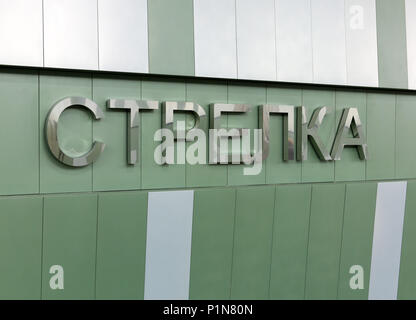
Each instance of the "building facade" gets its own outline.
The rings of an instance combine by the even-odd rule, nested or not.
[[[0,0],[0,299],[416,299],[416,244],[412,243],[416,226],[416,18],[416,2],[410,0],[41,0]],[[178,130],[176,123],[182,120],[187,129],[199,127],[206,135],[206,150],[209,144],[208,131],[213,128],[215,105],[246,106],[242,112],[223,112],[217,123],[224,128],[264,129],[264,106],[293,106],[294,118],[287,113],[268,118],[269,151],[255,174],[245,174],[252,164],[211,164],[208,151],[202,162],[192,163],[187,159],[194,142],[173,139],[174,163],[157,164],[155,152],[161,142],[154,134],[167,125],[167,102],[179,102],[171,126]],[[303,105],[307,126],[315,124],[323,148],[329,154],[343,125],[344,111],[355,107],[369,157],[361,158],[358,146],[345,146],[340,160],[322,159],[307,130],[305,158],[301,159],[300,109]],[[103,114],[99,117],[80,104],[70,105],[56,120],[56,131],[47,131],[52,108],[64,98],[85,98]],[[179,106],[188,101],[203,108],[199,117]],[[93,160],[85,156],[96,142],[106,145]],[[349,140],[356,138],[357,118],[346,126]],[[152,101],[154,109],[128,113],[144,101]],[[123,100],[125,110],[111,110],[109,99]],[[63,163],[65,157],[87,161],[78,166]],[[54,156],[48,137],[54,132],[58,156]],[[326,112],[313,123],[313,112],[324,106]],[[130,162],[134,148],[138,160]]]

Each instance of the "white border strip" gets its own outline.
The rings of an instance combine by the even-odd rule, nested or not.
[[[407,181],[401,182],[384,182],[378,184],[373,239],[369,292],[368,300],[393,300],[397,299],[397,294],[399,275],[402,238],[406,196]]]
[[[158,299],[181,300],[189,299],[189,285],[192,231],[193,201],[194,193],[193,189],[185,191],[148,192],[148,207],[147,230],[145,280],[145,285],[144,298],[148,300]]]

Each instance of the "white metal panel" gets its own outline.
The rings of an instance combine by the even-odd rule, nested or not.
[[[148,45],[147,12],[147,0],[98,0],[99,44],[99,70],[134,72],[148,73]]]
[[[146,249],[145,282],[144,298],[148,300],[157,299],[166,299],[173,300],[189,298],[189,288],[192,230],[193,204],[194,190],[180,191],[149,192],[148,198],[147,232]]]
[[[346,60],[345,37],[345,27],[344,0],[311,0],[312,16],[312,34],[313,56],[313,61],[314,83],[335,84],[341,85],[346,84]]]
[[[97,0],[44,0],[44,50],[45,66],[50,67],[80,69],[89,69],[94,70],[98,69],[98,44],[97,21]]]
[[[235,19],[235,0],[194,0],[194,32],[195,54],[195,75],[199,76],[229,78],[237,78],[236,36]]]
[[[311,9],[310,0],[276,0],[276,35],[277,57],[277,78],[279,81],[300,82],[313,82],[312,67],[312,50],[311,27]]]
[[[36,66],[43,66],[43,46],[42,23],[42,0],[0,0],[0,64],[11,65]]]
[[[397,293],[399,276],[403,226],[405,210],[407,181],[400,181],[398,182],[384,182],[378,184],[377,191],[376,208],[374,226],[369,289],[369,300],[393,300],[397,299]]]
[[[406,0],[405,4],[406,24],[407,53],[408,78],[408,89],[416,89],[416,0]]]
[[[346,45],[347,61],[347,84],[351,85],[368,86],[378,86],[378,68],[377,45],[376,13],[375,0],[345,0]]]
[[[276,80],[276,57],[275,34],[275,9],[274,0],[236,0],[237,47],[238,75],[238,79],[272,80]]]

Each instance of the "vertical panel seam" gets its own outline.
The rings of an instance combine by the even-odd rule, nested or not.
[[[226,169],[226,186],[229,186],[229,167],[227,164]],[[229,103],[229,85],[230,81],[226,81],[227,93],[227,103]],[[227,130],[228,128],[228,114],[226,115],[227,125]],[[210,111],[211,113],[211,110]]]
[[[310,233],[311,221],[312,205],[313,189],[313,185],[310,185],[310,194],[309,211],[308,228],[308,232],[307,239],[308,237],[306,252],[305,267],[304,286],[304,300],[306,299],[307,279],[308,262],[309,252]]]
[[[97,267],[98,249],[98,234],[99,230],[98,226],[99,218],[98,220],[99,210],[99,193],[97,193],[96,198],[96,236],[95,253],[95,257],[94,276],[94,298],[96,301],[97,297]]]
[[[139,120],[138,118],[139,124],[139,144],[138,153],[139,151],[138,160],[139,162],[140,163],[136,164],[139,170],[138,185],[139,183],[138,189],[141,190],[142,190],[142,148],[141,150],[142,142],[142,118],[139,113]],[[139,96],[141,101],[142,99],[142,78],[140,78],[138,87],[139,91],[138,98]]]
[[[195,19],[196,14],[195,13],[195,0],[192,0],[193,6],[192,10],[193,18],[193,26],[194,24],[193,30],[194,44],[193,48],[194,62],[194,76],[198,76],[196,75],[200,73],[197,73],[196,66],[197,65],[196,60],[196,40],[195,42],[196,36]]]
[[[271,293],[270,295],[271,287],[271,278],[272,272],[274,244],[274,230],[275,220],[277,220],[276,213],[277,192],[277,185],[275,185],[274,188],[274,197],[273,210],[273,214],[271,230],[271,237],[270,256],[270,260],[269,277],[268,296],[269,299],[271,299]]]
[[[314,49],[313,38],[313,23],[312,4],[312,0],[308,0],[309,4],[310,22],[310,32],[311,38],[310,36],[311,44],[311,51],[312,67],[311,65],[312,73],[312,82],[315,82],[316,76],[315,78],[314,65]]]
[[[233,273],[234,261],[235,237],[236,231],[235,233],[236,227],[237,207],[237,199],[238,189],[236,188],[234,188],[234,214],[233,233],[233,241],[232,245],[231,262],[231,267],[230,282],[229,299],[231,299],[232,295],[232,291]]]
[[[303,177],[303,161],[300,161],[300,183],[302,183],[304,182]],[[304,108],[304,90],[302,87],[301,92],[301,104]],[[295,110],[296,112],[295,122],[297,122],[297,116],[298,110]],[[299,139],[298,135],[296,134],[296,142],[297,144],[297,139]],[[298,152],[297,151],[295,146],[294,150],[295,149],[296,151],[294,152]],[[296,153],[296,157],[297,157],[297,153]],[[295,159],[295,161],[299,161],[297,160]],[[296,132],[296,130],[294,131]]]
[[[100,70],[101,70],[100,63],[100,40],[99,23],[99,7],[98,9],[99,4],[99,0],[96,0],[96,7],[97,25],[97,69]]]
[[[142,140],[143,134],[143,126],[142,115],[141,117],[139,112],[140,130],[139,129],[140,137],[139,141],[140,145],[140,178],[140,189],[142,189],[143,185],[143,155],[143,142],[142,144],[143,138]],[[140,78],[140,99],[143,100],[143,78]]]
[[[41,233],[42,231],[41,238],[41,267],[40,274],[41,272],[40,279],[40,300],[44,299],[43,298],[43,293],[42,295],[43,287],[43,271],[44,263],[43,265],[44,253],[44,211],[45,205],[44,207],[45,198],[46,197],[42,196],[42,218]]]
[[[274,6],[274,33],[275,51],[275,78],[276,80],[279,79],[278,74],[278,63],[277,42],[277,33],[276,31],[277,27],[276,10],[276,1],[278,0],[274,0],[273,2]]]
[[[148,53],[147,56],[148,66],[147,70],[149,74],[151,72],[150,67],[150,24],[149,3],[150,0],[146,0],[146,4],[147,20],[147,44],[148,42],[147,49]]]
[[[238,39],[237,20],[237,0],[234,0],[234,6],[235,30],[235,44],[236,62],[236,78],[239,79],[238,56]],[[228,120],[228,117],[227,118]],[[227,124],[228,126],[228,123]],[[228,174],[227,175],[228,177]]]
[[[335,130],[334,139],[335,139],[337,127],[336,123],[337,121],[337,114],[336,116],[337,110],[337,105],[338,89],[335,89],[334,92],[334,101],[335,99],[334,108],[334,132]],[[334,160],[332,160],[333,164],[333,174],[334,172],[333,180],[332,182],[336,183],[336,161]],[[332,146],[328,149],[331,150]]]
[[[269,182],[268,176],[267,173],[267,167],[269,164],[268,157],[264,160],[265,174],[265,184],[268,184]],[[269,85],[267,84],[265,85],[266,93],[266,99],[265,103],[268,104],[268,99]],[[260,120],[262,116],[262,115],[259,114],[259,111],[257,112],[258,116],[258,126],[260,129]],[[277,62],[276,63],[277,65]],[[262,133],[263,135],[263,132]]]
[[[331,131],[332,131],[330,136],[333,136],[333,139],[335,139],[337,128],[336,121],[337,123],[336,115],[337,97],[337,89],[334,89],[333,92],[333,98],[334,110],[334,114],[333,127]],[[333,170],[333,176],[332,181],[334,184],[335,180],[335,160],[332,160]],[[331,147],[328,149],[331,150],[332,144]]]
[[[44,0],[42,0],[42,67],[46,66],[45,65],[45,41],[44,24],[45,15],[44,12]]]
[[[92,163],[91,170],[91,191],[94,191],[94,163]],[[91,80],[91,99],[94,100],[94,77],[93,73],[90,74]],[[94,141],[94,122],[91,117],[90,121],[91,125],[91,142]]]
[[[344,34],[345,52],[345,58],[346,84],[348,85],[350,84],[349,80],[348,63],[348,55],[347,36],[347,24],[348,22],[345,16],[347,11],[346,8],[346,1],[348,0],[344,0],[344,29]]]
[[[146,258],[147,238],[147,222],[148,218],[147,214],[148,210],[148,196],[149,192],[143,191],[139,191],[140,194],[145,194],[144,198],[145,200],[145,210],[143,210],[144,220],[144,234],[142,240],[144,237],[144,242],[143,259],[142,263],[143,271],[142,275],[143,277],[143,286],[142,290],[143,298],[144,299],[145,278]]]
[[[194,1],[192,0],[190,0],[191,4],[192,26],[192,47],[193,45],[192,56],[193,56],[191,60],[192,60],[193,66],[192,65],[193,70],[193,74],[191,75],[195,76],[196,75],[195,64],[196,66],[195,59],[195,24],[194,5]]]
[[[146,211],[145,215],[146,219],[145,238],[144,245],[144,264],[143,271],[144,269],[143,276],[143,300],[145,296],[146,283],[147,255],[147,246],[148,242],[147,241],[148,232],[148,228],[149,204],[149,198],[150,192],[147,192],[146,199]]]
[[[370,253],[368,257],[367,258],[369,268],[367,274],[368,275],[367,280],[365,283],[367,286],[367,293],[366,298],[368,301],[369,295],[370,278],[371,270],[372,253],[373,245],[374,228],[375,222],[375,214],[377,198],[378,183],[376,182],[370,184],[374,186],[373,194],[374,198],[373,204],[375,205],[372,208],[372,222],[370,232]],[[364,275],[366,274],[365,272]]]
[[[366,137],[366,141],[368,144],[368,92],[366,92],[365,94],[365,98],[366,112],[365,110],[366,115],[366,119],[365,126],[366,131],[365,135]],[[365,161],[365,176],[364,180],[366,181],[368,180],[367,175],[367,162],[369,161]],[[369,152],[369,157],[371,157],[370,153]]]
[[[410,71],[411,71],[409,67],[409,56],[408,41],[407,26],[408,28],[407,20],[408,16],[406,7],[407,1],[408,0],[404,0],[405,17],[404,22],[405,20],[405,33],[406,53],[406,57],[407,65],[406,63],[407,75],[407,89],[409,89],[410,85]]]
[[[190,296],[191,290],[191,284],[192,266],[192,245],[194,241],[194,233],[195,215],[195,202],[196,204],[195,197],[196,193],[194,190],[193,194],[193,198],[192,215],[191,234],[191,246],[190,253],[189,272],[189,281],[188,296],[188,300],[191,300],[191,294]]]
[[[38,135],[38,193],[42,192],[41,191],[41,155],[40,157],[41,151],[41,141],[42,137],[41,130],[42,132],[40,121],[40,102],[41,98],[40,81],[40,71],[37,72],[38,78],[38,107],[37,105],[38,117],[37,131]]]
[[[395,138],[394,149],[394,177],[396,180],[397,176],[397,160],[398,156],[397,151],[397,127],[398,129],[397,122],[397,94],[395,94],[395,102],[394,109],[395,107],[394,114],[394,118],[395,116],[394,123],[395,126],[394,131]]]
[[[376,55],[376,59],[375,61],[377,65],[376,72],[377,80],[376,85],[374,85],[375,88],[379,87],[379,63],[378,56],[379,58],[378,45],[378,40],[377,35],[378,31],[377,24],[377,8],[376,1],[378,0],[373,0],[371,3],[375,5],[371,7],[374,9],[375,28],[375,40],[376,44],[375,47]]]
[[[188,299],[186,300],[190,300],[190,294],[191,280],[191,276],[192,256],[193,230],[194,232],[193,226],[194,228],[194,223],[195,203],[195,190],[192,189],[192,203],[191,226],[190,243],[189,260],[189,264],[188,283]]]
[[[379,77],[383,74],[380,72],[381,66],[381,62],[380,58],[381,58],[379,53],[381,52],[380,48],[379,25],[379,18],[377,12],[379,11],[377,7],[378,7],[378,2],[379,1],[375,0],[375,7],[376,25],[376,29],[377,55],[377,63],[378,81],[378,87],[380,87],[381,81],[381,77]]]
[[[406,15],[406,2],[405,0],[401,0],[403,1],[404,17],[404,43],[405,49],[404,47],[405,59],[405,65],[404,70],[406,74],[405,78],[406,80],[406,87],[404,88],[408,89],[409,87],[409,69],[408,65],[407,42],[407,34]]]
[[[341,226],[341,239],[339,255],[339,266],[338,270],[337,287],[336,298],[338,301],[339,297],[340,282],[341,274],[341,264],[342,260],[343,242],[344,231],[345,211],[346,206],[347,190],[347,184],[345,184],[344,191],[344,197],[343,212]]]
[[[186,138],[184,142],[184,150],[185,154],[184,156],[185,160],[184,169],[184,186],[187,187],[187,168],[188,166],[186,158],[187,145]],[[185,101],[188,101],[188,81],[186,80],[184,81],[185,91]],[[185,129],[187,120],[188,119],[192,116],[187,114],[185,116]],[[193,4],[193,1],[192,2]]]
[[[264,169],[264,180],[263,184],[267,185],[267,174],[268,172],[266,163],[267,159],[265,160],[262,159],[262,172]],[[257,126],[259,128],[260,128],[260,124],[259,126],[260,121],[259,108],[258,104],[256,107]],[[264,100],[267,105],[267,83],[265,86],[264,84],[265,94]],[[253,132],[253,134],[255,130],[254,128]],[[254,135],[253,138],[254,139],[255,139]],[[261,132],[262,134],[262,131]]]

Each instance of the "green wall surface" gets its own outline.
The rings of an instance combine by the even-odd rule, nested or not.
[[[379,75],[379,83],[380,87],[399,88],[408,88],[408,82],[407,55],[406,32],[406,21],[405,0],[376,0],[377,26],[378,67]]]
[[[367,299],[372,245],[372,236],[376,198],[376,182],[359,183],[324,183],[296,185],[277,185],[223,188],[209,187],[195,190],[194,201],[189,293],[190,299]],[[147,191],[121,191],[25,196],[1,196],[0,202],[0,299],[143,299],[145,272],[147,213]],[[402,299],[415,299],[413,270],[415,265],[414,253],[415,203],[416,181],[409,181],[407,196],[398,297]],[[349,268],[356,263],[364,267],[364,290],[352,290],[349,286]],[[64,290],[51,290],[49,284],[51,266],[57,264],[64,268]]]
[[[416,178],[416,154],[411,147],[415,131],[413,123],[416,119],[416,95],[409,93],[380,92],[294,85],[263,84],[246,82],[129,76],[47,71],[36,72],[7,69],[0,71],[0,106],[2,113],[0,124],[2,156],[0,160],[0,195],[129,190],[217,186],[266,185],[264,184],[363,181],[369,180]],[[110,98],[125,98],[164,101],[192,101],[200,104],[207,112],[209,103],[246,103],[250,105],[250,112],[243,114],[224,115],[224,125],[230,127],[258,128],[258,108],[260,104],[269,103],[304,105],[309,116],[316,107],[327,106],[329,111],[320,129],[319,133],[327,148],[331,148],[342,110],[346,107],[357,107],[368,142],[369,159],[365,161],[360,160],[355,148],[345,148],[342,154],[342,161],[321,162],[310,144],[307,161],[282,161],[282,116],[272,116],[270,123],[271,129],[270,156],[264,161],[260,174],[249,176],[243,174],[244,165],[203,165],[178,164],[161,166],[154,162],[154,150],[159,143],[153,140],[154,132],[162,127],[162,110],[141,112],[140,160],[136,166],[127,165],[126,154],[126,111],[106,110],[105,101]],[[94,164],[81,168],[73,168],[63,165],[52,157],[45,143],[44,132],[45,117],[51,106],[61,98],[74,95],[92,98],[104,110],[105,118],[96,122],[87,111],[77,108],[70,108],[63,113],[58,132],[61,148],[72,155],[80,155],[88,150],[93,140],[105,141],[107,147]],[[175,120],[193,121],[191,115],[177,114]],[[201,121],[200,128],[207,132],[209,126],[208,117]]]
[[[147,198],[150,191],[177,189],[195,189],[194,196],[189,292],[190,299],[367,299],[369,283],[377,183],[381,180],[410,180],[408,184],[398,296],[401,300],[415,298],[413,231],[416,227],[415,209],[416,152],[412,149],[415,133],[416,95],[412,93],[279,84],[105,74],[2,69],[0,73],[0,145],[2,152],[0,165],[0,299],[144,299],[147,219]],[[316,107],[327,106],[329,110],[319,133],[330,149],[343,107],[357,107],[368,139],[369,161],[361,161],[355,149],[345,149],[339,162],[321,162],[309,145],[308,161],[282,161],[283,118],[272,115],[270,154],[258,176],[244,176],[242,165],[156,165],[152,154],[158,143],[153,141],[153,133],[162,126],[162,110],[141,113],[140,160],[136,166],[126,165],[126,112],[105,109],[105,101],[110,98],[186,101],[198,102],[207,112],[209,103],[248,103],[251,111],[243,115],[225,115],[223,123],[230,128],[242,126],[253,129],[258,127],[258,105],[265,103],[304,105],[309,115]],[[73,95],[91,98],[104,110],[105,118],[96,122],[83,109],[73,108],[64,112],[58,133],[61,146],[66,152],[76,155],[84,153],[95,139],[106,142],[106,148],[95,164],[82,168],[71,168],[61,164],[50,155],[44,139],[44,123],[47,112],[57,100]],[[65,272],[65,290],[51,290],[49,285],[51,265],[63,265]],[[351,290],[349,267],[358,264],[364,266],[364,290]],[[174,119],[192,121],[191,115],[177,114]],[[201,119],[200,128],[208,130],[208,118]]]

